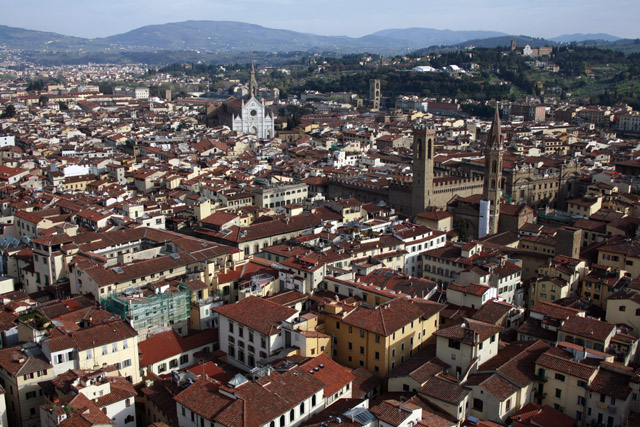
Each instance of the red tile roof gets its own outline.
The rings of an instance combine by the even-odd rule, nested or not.
[[[143,341],[138,344],[140,361],[140,368],[145,367],[174,356],[180,355],[181,353],[218,341],[218,329],[210,329],[184,337],[180,336],[173,330],[168,331],[156,334]]]
[[[234,304],[225,305],[213,308],[214,311],[240,324],[244,325],[265,335],[270,336],[278,332],[278,327],[280,323],[289,319],[298,314],[297,310],[278,304],[269,300],[253,296],[247,298]]]

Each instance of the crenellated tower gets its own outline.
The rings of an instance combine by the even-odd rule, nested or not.
[[[435,143],[436,137],[436,130],[434,126],[420,125],[413,128],[413,160],[412,167],[413,173],[412,196],[412,210],[413,215],[424,211],[427,206],[430,206],[430,200],[433,192]]]

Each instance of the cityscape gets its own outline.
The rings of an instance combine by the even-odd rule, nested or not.
[[[214,20],[145,25],[174,9],[164,4],[133,28],[127,16],[119,26],[104,18],[104,27],[33,21],[33,28],[22,28],[22,18],[0,20],[0,76],[0,426],[31,427],[145,426],[226,427],[617,427],[640,426],[640,41],[625,17],[617,29],[603,9],[601,24],[571,24],[561,29],[552,20],[531,36],[515,34],[510,22],[445,30],[410,26],[411,18],[374,29],[355,21],[353,29],[315,31],[324,14],[275,30],[292,11],[258,20],[264,5],[256,5],[255,25],[226,19],[246,5],[242,1]]]

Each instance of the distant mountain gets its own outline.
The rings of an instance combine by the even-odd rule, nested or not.
[[[555,46],[559,43],[541,38],[536,38],[524,36],[505,35],[507,36],[468,40],[456,45],[458,47],[463,47],[472,46],[482,48],[509,47],[512,40],[516,40],[517,46],[523,46],[528,45],[532,47],[549,46]]]
[[[274,29],[247,23],[228,21],[185,21],[180,22],[146,26],[125,33],[102,38],[90,39],[4,26],[0,26],[0,47],[32,51],[33,55],[46,56],[48,61],[54,61],[58,53],[64,61],[74,61],[83,56],[95,57],[100,54],[110,56],[131,53],[154,53],[161,58],[166,51],[172,57],[180,56],[180,52],[191,55],[216,55],[229,54],[234,55],[250,52],[281,53],[294,52],[335,52],[340,54],[367,52],[385,54],[399,54],[417,51],[428,51],[440,46],[448,46],[451,50],[469,46],[493,48],[498,46],[509,47],[513,38],[519,47],[527,44],[531,46],[553,45],[570,40],[574,43],[619,49],[628,52],[637,51],[637,41],[619,39],[608,34],[576,34],[557,37],[553,40],[509,35],[492,31],[459,31],[424,28],[388,29],[357,38],[344,36],[324,36],[279,29]]]
[[[91,44],[89,40],[77,37],[67,36],[55,33],[37,31],[0,25],[0,46],[4,45],[13,49],[20,49],[49,50],[75,48],[86,46]]]
[[[573,34],[567,34],[552,38],[549,40],[561,43],[581,42],[589,40],[600,40],[613,42],[622,39],[619,37],[604,33],[577,33]]]
[[[426,47],[440,45],[451,45],[456,44],[473,39],[481,39],[493,37],[506,36],[506,33],[491,31],[465,31],[443,30],[413,27],[405,29],[387,29],[373,33],[373,35],[398,40],[405,41],[421,47]]]
[[[321,51],[352,52],[360,51],[385,52],[407,50],[413,46],[409,43],[373,35],[356,38],[341,36],[323,36],[286,30],[266,28],[258,25],[229,21],[187,21],[183,22],[146,26],[125,33],[109,37],[101,40],[110,44],[125,46],[132,48],[174,50],[196,50],[208,52],[273,51],[285,52],[290,51]]]

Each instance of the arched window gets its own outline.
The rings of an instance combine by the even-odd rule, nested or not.
[[[492,173],[496,173],[497,171],[497,161],[495,160],[493,160],[492,165]]]
[[[305,409],[304,405],[304,401],[302,402],[301,402],[300,406],[299,410],[300,408],[300,412],[301,416],[303,414]]]
[[[294,409],[291,409],[289,416],[290,414],[290,422],[293,422],[295,418],[295,413]]]
[[[416,146],[417,153],[416,155],[417,157],[417,159],[421,159],[423,156],[423,149],[422,142],[421,138],[418,138],[416,141],[417,148]]]
[[[427,158],[430,159],[432,158],[432,144],[433,140],[431,138],[429,139],[428,140],[428,145],[427,154]]]
[[[312,397],[312,407],[315,407],[316,405],[316,397],[315,393]]]
[[[270,422],[270,427],[275,427],[275,422],[273,421]]]
[[[491,182],[491,189],[496,189],[496,183],[495,179],[492,179]]]
[[[285,417],[283,414],[280,418],[280,427],[284,427],[285,425]]]

